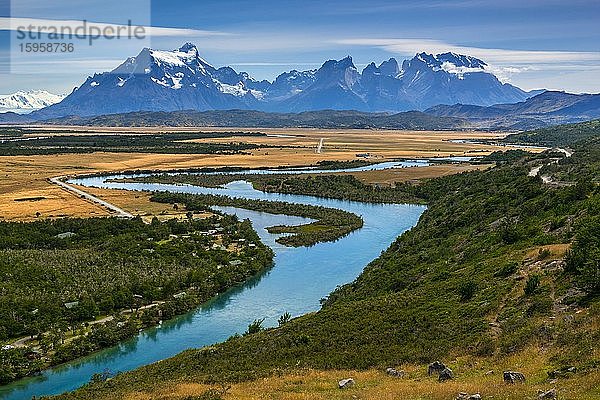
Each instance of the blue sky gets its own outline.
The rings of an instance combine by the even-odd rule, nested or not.
[[[188,41],[196,43],[203,58],[215,66],[230,65],[261,79],[271,79],[284,70],[317,68],[326,60],[351,55],[359,69],[371,61],[380,62],[391,57],[401,60],[412,57],[418,50],[434,53],[453,51],[475,56],[486,61],[501,78],[525,89],[544,88],[581,92],[600,92],[600,1],[511,0],[415,1],[265,1],[259,2],[237,1],[131,0],[89,0],[84,5],[76,0],[41,1],[37,0],[0,0],[0,17],[30,18],[37,20],[86,20],[99,23],[124,24],[130,19],[136,24],[147,26],[152,35],[144,40],[99,40],[92,46],[77,42],[73,54],[43,55],[19,54],[15,39],[12,48],[12,73],[6,75],[6,61],[11,49],[8,38],[16,32],[10,30],[6,18],[0,18],[0,93],[6,94],[21,89],[43,89],[64,93],[81,83],[89,75],[111,69],[146,46],[163,49],[173,49]],[[150,26],[163,28],[151,31]]]

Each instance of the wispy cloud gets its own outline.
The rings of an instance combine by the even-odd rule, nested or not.
[[[421,52],[433,53],[452,52],[469,55],[482,59],[486,62],[505,65],[510,64],[548,64],[570,62],[600,62],[600,52],[549,51],[484,48],[456,45],[433,39],[410,38],[406,39],[388,38],[377,39],[371,38],[350,38],[333,41],[338,44],[358,46],[371,46],[380,48],[390,52],[406,55]]]
[[[310,63],[306,62],[248,62],[234,63],[230,63],[231,66],[319,66],[322,64],[322,60],[318,62],[314,62]]]
[[[82,26],[82,20],[63,20],[28,18],[22,18],[0,17],[0,30],[13,31],[19,29],[25,32],[31,30],[42,33],[59,32],[63,29],[67,28],[74,30]],[[144,34],[149,37],[191,37],[230,36],[230,33],[217,31],[168,27],[142,26],[144,29]],[[129,27],[126,25],[90,21],[86,21],[87,29],[83,35],[89,35],[90,31],[104,31],[109,28],[113,31]]]

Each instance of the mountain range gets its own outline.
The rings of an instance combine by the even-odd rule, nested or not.
[[[340,60],[329,60],[316,70],[299,71],[295,70],[283,73],[273,81],[257,80],[244,72],[238,72],[230,67],[215,68],[200,56],[197,47],[188,42],[177,50],[163,51],[145,48],[136,56],[128,59],[112,71],[92,75],[59,103],[35,112],[31,117],[43,119],[71,116],[89,116],[140,111],[217,110],[240,109],[274,112],[298,112],[328,109],[373,112],[398,112],[410,110],[421,110],[440,104],[452,104],[459,103],[486,106],[499,103],[511,103],[523,101],[538,92],[529,93],[497,79],[483,60],[450,52],[436,55],[420,53],[400,65],[394,57],[378,65],[372,62],[360,72],[349,56]]]
[[[347,110],[321,110],[296,113],[280,113],[251,110],[221,110],[199,111],[194,110],[172,111],[143,111],[82,117],[78,116],[70,116],[44,120],[47,124],[106,126],[196,126],[259,127],[352,128],[441,130],[452,129],[513,130],[531,129],[600,118],[600,94],[572,94],[563,92],[547,91],[521,102],[509,104],[498,104],[487,107],[461,104],[433,106],[423,112],[415,111],[395,113],[375,113]],[[9,123],[19,123],[36,122],[29,116],[7,114],[0,114],[0,122]]]
[[[50,93],[44,90],[34,90],[30,91],[19,91],[12,94],[0,96],[0,113],[11,112],[22,114],[26,114],[59,102],[65,98],[65,95],[58,95]]]

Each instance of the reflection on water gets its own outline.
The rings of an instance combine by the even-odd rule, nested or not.
[[[363,216],[364,227],[335,242],[320,243],[308,248],[289,248],[276,243],[277,235],[268,233],[264,228],[275,225],[291,225],[305,223],[307,219],[291,216],[270,214],[227,207],[219,208],[225,212],[235,214],[242,219],[249,219],[263,242],[273,249],[275,255],[273,268],[218,296],[197,309],[154,328],[146,330],[136,337],[119,345],[65,365],[45,371],[41,376],[22,380],[0,388],[0,399],[28,399],[34,396],[60,393],[74,389],[86,383],[94,373],[106,371],[127,371],[174,355],[188,348],[196,348],[225,340],[235,333],[242,333],[254,319],[265,318],[264,326],[274,326],[279,316],[287,311],[295,317],[319,309],[319,300],[327,295],[337,286],[354,280],[366,265],[390,245],[397,236],[414,225],[424,210],[423,206],[391,204],[371,204],[286,194],[266,193],[254,190],[248,182],[232,182],[224,188],[201,188],[188,185],[170,185],[139,183],[107,182],[111,177],[80,178],[76,183],[90,186],[136,190],[165,190],[189,193],[213,193],[246,198],[283,201],[337,208]]]

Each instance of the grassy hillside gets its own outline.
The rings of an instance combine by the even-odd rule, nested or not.
[[[590,138],[600,136],[600,120],[595,120],[576,124],[554,126],[525,132],[508,136],[504,140],[510,143],[541,144],[548,146],[568,146],[569,144]]]
[[[392,365],[422,365],[437,359],[451,360],[459,381],[469,381],[482,390],[492,378],[484,374],[487,368],[517,369],[526,365],[529,385],[548,384],[547,371],[570,366],[576,366],[575,378],[587,384],[555,383],[573,389],[566,398],[595,398],[600,381],[600,300],[600,189],[590,181],[599,179],[582,173],[591,161],[597,162],[600,139],[595,139],[576,146],[574,156],[559,163],[556,168],[569,170],[573,183],[545,185],[539,177],[529,177],[528,173],[544,156],[512,158],[487,171],[472,172],[430,180],[415,189],[417,194],[428,202],[429,206],[416,227],[399,237],[388,250],[370,264],[357,280],[334,291],[325,301],[321,311],[294,319],[276,328],[241,337],[203,349],[187,351],[173,358],[126,373],[106,382],[94,383],[73,393],[62,395],[60,399],[119,398],[130,392],[170,393],[168,389],[178,385],[224,382],[242,382],[264,377],[295,373],[303,369],[380,369]],[[507,398],[524,398],[522,386],[503,387]],[[187,398],[166,393],[163,398]],[[463,363],[465,357],[482,364]],[[416,379],[426,379],[420,374],[415,373]]]

